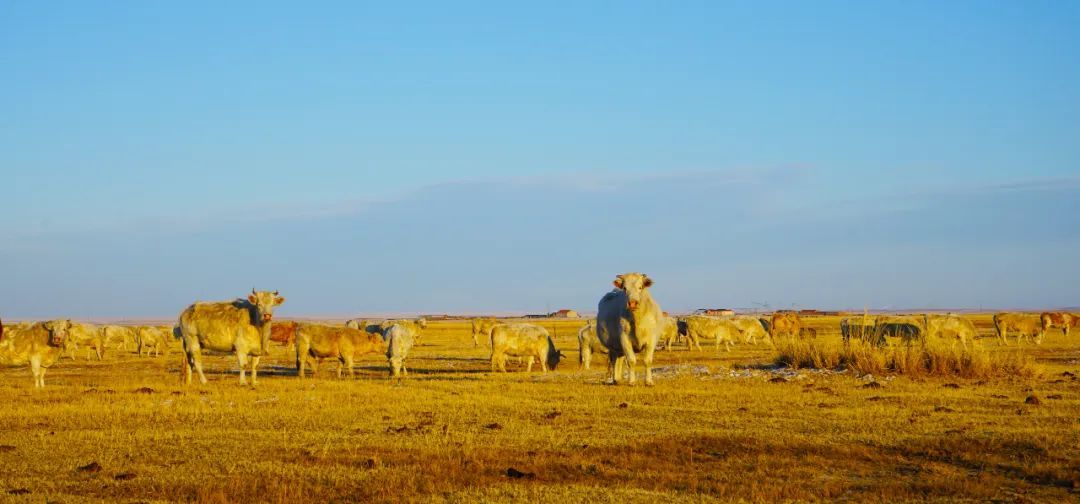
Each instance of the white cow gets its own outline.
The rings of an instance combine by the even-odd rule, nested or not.
[[[633,369],[638,359],[637,353],[642,351],[647,385],[653,385],[652,368],[653,355],[666,323],[661,308],[647,289],[654,283],[647,275],[640,273],[628,273],[617,276],[613,282],[615,289],[604,295],[598,304],[597,329],[597,338],[609,351],[609,383],[617,384],[621,378],[625,366],[629,373],[629,383],[633,384],[637,380]]]
[[[505,365],[507,356],[525,357],[527,362],[526,372],[530,372],[535,359],[539,361],[543,372],[556,368],[562,357],[562,353],[556,349],[554,342],[546,329],[532,324],[518,323],[496,325],[491,331],[490,337],[492,350],[491,359],[492,372],[499,370],[506,373]]]

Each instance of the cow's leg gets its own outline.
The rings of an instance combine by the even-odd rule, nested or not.
[[[626,363],[632,368],[636,364],[637,358],[632,347],[629,335],[629,327],[624,327],[619,336]]]
[[[34,380],[34,388],[43,388],[44,384],[43,375],[43,370],[41,364],[41,357],[36,355],[30,358],[31,369]]]
[[[239,380],[241,385],[246,385],[247,383],[246,374],[247,356],[244,350],[236,350],[236,356],[240,371],[239,376]]]
[[[534,357],[530,355],[527,359],[527,373],[530,372],[534,362]]]
[[[643,355],[643,364],[645,368],[645,384],[649,387],[654,385],[652,374],[652,365],[655,349],[655,344],[648,344]]]
[[[585,370],[589,370],[591,362],[591,347],[588,345],[583,345],[580,349],[579,355],[580,365],[579,367]]]
[[[608,383],[615,385],[620,381],[619,371],[621,370],[620,362],[620,358],[616,357],[615,351],[609,348],[608,361]]]
[[[250,366],[252,386],[257,386],[257,369],[261,356],[259,355],[255,355],[250,358]]]
[[[347,368],[349,377],[353,378],[355,377],[354,366],[354,360],[353,356],[346,356],[344,364]]]
[[[192,355],[193,359],[193,366],[199,377],[200,383],[204,385],[208,382],[203,371],[203,368],[201,360],[201,345],[196,344],[192,347],[194,351]]]
[[[493,352],[490,359],[491,365],[491,372],[495,373],[498,369],[498,359],[496,353]]]

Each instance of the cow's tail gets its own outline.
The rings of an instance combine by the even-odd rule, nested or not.
[[[1001,319],[999,314],[995,314],[993,317],[993,321],[996,333],[998,337],[1004,341],[1003,332],[1004,326],[1003,328],[1004,323]]]

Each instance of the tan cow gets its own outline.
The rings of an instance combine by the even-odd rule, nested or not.
[[[135,340],[139,357],[145,356],[149,356],[152,351],[155,357],[162,354],[167,358],[169,354],[169,344],[172,338],[172,332],[171,327],[167,332],[160,327],[148,326],[138,326],[133,328],[135,335]]]
[[[755,344],[760,340],[765,340],[772,344],[772,339],[759,318],[749,316],[737,316],[730,319],[740,332],[744,343]]]
[[[1041,344],[1043,333],[1043,324],[1040,316],[1033,314],[1009,312],[1002,312],[994,315],[993,319],[996,331],[1003,345],[1007,345],[1007,335],[1009,330],[1017,332],[1017,343],[1019,344],[1022,338],[1032,338],[1037,344]]]
[[[0,365],[20,367],[26,365],[30,366],[36,388],[43,388],[45,371],[60,359],[72,324],[70,320],[53,320],[16,328],[4,328],[0,334]]]
[[[276,292],[258,291],[253,290],[247,299],[239,299],[229,302],[196,302],[184,310],[179,317],[179,325],[185,353],[184,382],[191,384],[193,369],[198,373],[201,384],[207,383],[202,367],[201,356],[203,348],[219,352],[231,352],[235,354],[240,368],[240,384],[246,384],[245,368],[249,358],[253,385],[257,384],[257,367],[261,356],[268,354],[274,307],[282,304],[286,300]]]
[[[324,358],[337,359],[339,363],[337,374],[338,378],[342,378],[342,370],[347,369],[350,377],[354,377],[354,360],[363,355],[373,353],[383,353],[387,347],[379,334],[366,332],[352,327],[334,326],[300,323],[296,330],[296,361],[298,377],[304,378],[306,365],[310,360],[312,364],[312,376],[317,375],[318,362]]]
[[[1042,330],[1044,334],[1052,328],[1057,327],[1061,328],[1065,337],[1068,337],[1071,328],[1077,327],[1080,323],[1080,315],[1064,312],[1043,312],[1040,317],[1042,326]]]
[[[607,349],[598,340],[596,334],[596,324],[594,320],[589,320],[584,326],[580,328],[578,333],[579,349],[579,368],[589,371],[591,364],[592,354],[597,352],[607,354]]]
[[[490,338],[492,351],[491,358],[491,367],[493,372],[497,370],[505,372],[506,356],[526,357],[526,371],[530,373],[535,359],[540,362],[541,370],[546,373],[550,369],[555,370],[563,355],[556,347],[547,330],[537,325],[521,323],[495,325],[492,330]]]
[[[77,348],[82,345],[89,350],[93,348],[99,360],[102,360],[104,351],[104,339],[100,329],[96,325],[73,322],[69,332],[68,337],[65,342],[68,352],[69,357],[74,361]]]
[[[471,322],[472,336],[474,343],[474,347],[478,346],[480,339],[490,343],[490,334],[493,327],[499,323],[495,318],[474,318]]]
[[[617,276],[613,282],[615,289],[604,295],[598,303],[597,328],[597,339],[609,350],[609,382],[615,385],[620,381],[625,367],[629,376],[628,382],[632,384],[636,381],[634,369],[638,357],[637,353],[642,351],[647,385],[653,385],[652,364],[655,350],[666,324],[660,307],[648,290],[654,281],[643,273],[627,273]]]
[[[700,349],[700,341],[704,338],[715,340],[715,345],[718,350],[721,344],[725,345],[726,350],[730,352],[736,336],[742,333],[732,320],[699,315],[695,315],[685,318],[687,336],[691,346]]]
[[[137,348],[136,334],[132,327],[113,325],[106,325],[101,327],[102,338],[105,345],[115,345],[114,348],[127,351],[132,347]]]
[[[977,331],[973,323],[969,320],[953,314],[924,314],[924,326],[926,337],[933,337],[935,336],[946,339],[953,339],[953,346],[958,341],[966,351],[968,347],[967,342],[972,340],[973,344],[977,335]]]
[[[774,340],[781,335],[786,335],[792,338],[797,338],[804,335],[803,328],[803,322],[797,313],[793,312],[777,312],[772,315],[770,324],[771,332],[770,334]]]

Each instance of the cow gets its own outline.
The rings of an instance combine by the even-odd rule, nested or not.
[[[598,340],[596,334],[596,325],[595,321],[591,320],[578,330],[579,354],[579,368],[586,370],[590,369],[591,362],[593,353],[598,352],[606,354],[607,350]]]
[[[840,321],[840,330],[843,341],[845,345],[849,344],[851,339],[855,339],[867,342],[882,347],[885,343],[884,339],[876,339],[875,324],[874,318],[864,317],[844,318]]]
[[[387,345],[386,356],[390,366],[390,376],[395,377],[405,376],[408,372],[404,362],[416,341],[416,331],[404,324],[390,324],[382,333],[383,339]]]
[[[100,331],[105,345],[110,345],[115,344],[115,349],[121,349],[125,351],[129,350],[129,344],[137,346],[135,330],[130,327],[114,325],[106,325],[101,327]]]
[[[605,294],[598,303],[597,328],[597,338],[608,350],[609,383],[616,384],[621,380],[624,366],[630,375],[628,381],[631,385],[637,380],[633,370],[638,358],[638,352],[643,352],[646,385],[653,385],[652,364],[654,353],[665,324],[661,309],[648,290],[655,283],[647,275],[635,272],[618,275],[613,282],[615,289]]]
[[[772,315],[769,326],[771,329],[770,335],[774,340],[781,335],[787,335],[793,338],[797,338],[803,335],[803,322],[797,313],[793,312],[777,312]]]
[[[65,350],[65,346],[72,324],[71,320],[52,320],[15,328],[4,328],[0,336],[0,365],[20,367],[29,364],[33,376],[35,388],[43,388],[45,371],[58,361]]]
[[[387,340],[386,331],[394,325],[399,325],[410,331],[415,343],[419,341],[422,330],[426,329],[427,325],[427,321],[422,317],[413,320],[401,319],[389,319],[382,322],[378,325],[378,331],[384,335],[384,340]]]
[[[249,359],[253,387],[257,382],[257,367],[261,356],[268,354],[274,308],[286,300],[276,292],[253,291],[247,298],[223,302],[197,302],[184,309],[179,318],[179,327],[185,353],[184,380],[186,384],[191,384],[193,368],[198,374],[200,382],[206,384],[207,380],[203,372],[201,360],[202,348],[219,352],[231,352],[235,354],[240,368],[239,379],[241,384],[246,384],[245,367]]]
[[[492,329],[490,337],[492,351],[491,356],[491,364],[492,372],[499,371],[505,372],[506,356],[516,356],[526,358],[526,371],[530,373],[535,359],[540,362],[541,370],[546,373],[549,369],[554,370],[558,365],[563,355],[556,347],[550,335],[547,330],[537,325],[521,323],[513,324],[499,324]]]
[[[68,356],[74,361],[76,352],[79,345],[83,345],[88,349],[93,349],[97,356],[98,360],[102,360],[104,352],[104,339],[100,329],[96,326],[89,324],[79,323],[73,322],[69,332],[68,337],[65,342],[68,352]]]
[[[967,343],[969,340],[974,343],[977,333],[975,326],[971,321],[953,314],[925,314],[923,322],[926,337],[936,336],[942,338],[952,338],[954,346],[958,341],[966,351],[968,347]]]
[[[271,331],[270,340],[280,344],[290,349],[294,348],[297,338],[298,323],[294,321],[280,321],[272,324]]]
[[[144,356],[144,350],[146,357],[150,355],[151,351],[157,356],[163,353],[165,357],[168,357],[169,351],[169,344],[173,334],[171,327],[167,332],[160,327],[148,326],[139,326],[134,328],[137,350],[140,357]]]
[[[686,332],[691,347],[701,348],[699,343],[702,338],[714,339],[718,350],[721,344],[725,345],[726,350],[730,352],[736,336],[742,333],[732,320],[707,316],[695,315],[685,319]]]
[[[758,318],[745,316],[737,316],[730,319],[731,321],[741,333],[742,338],[745,343],[754,344],[759,340],[767,340],[772,343],[771,337],[762,323]]]
[[[880,316],[875,321],[873,340],[879,344],[883,345],[887,337],[900,337],[905,344],[910,344],[914,341],[922,338],[924,332],[923,321],[919,318],[911,316]]]
[[[1032,314],[1010,312],[996,313],[993,318],[995,329],[1003,345],[1007,345],[1007,335],[1009,330],[1017,331],[1017,343],[1019,344],[1022,338],[1033,338],[1036,344],[1041,344],[1043,335],[1043,323],[1040,316]]]
[[[662,315],[663,321],[663,326],[660,338],[664,343],[664,349],[670,351],[675,341],[679,338],[680,332],[680,328],[685,326],[680,326],[680,321],[675,318],[668,315]]]
[[[1080,315],[1064,312],[1045,312],[1040,315],[1042,330],[1044,334],[1052,328],[1057,327],[1061,328],[1064,336],[1068,337],[1071,328],[1077,327],[1080,323]]]
[[[481,339],[490,342],[490,334],[493,327],[499,323],[495,318],[474,318],[471,322],[472,336],[475,347],[479,346],[479,342]]]
[[[304,378],[306,363],[310,360],[312,364],[312,375],[316,376],[318,363],[322,358],[335,358],[339,363],[337,374],[338,378],[342,378],[342,370],[347,369],[350,378],[354,377],[354,361],[357,357],[367,354],[385,352],[385,345],[379,334],[366,332],[356,328],[315,324],[299,324],[296,329],[296,362],[298,377]]]

